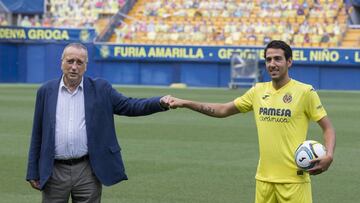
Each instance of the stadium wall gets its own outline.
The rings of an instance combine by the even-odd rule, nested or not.
[[[175,60],[155,59],[147,60],[143,58],[133,58],[121,60],[115,58],[99,59],[99,49],[98,45],[91,43],[85,43],[89,51],[89,61],[87,75],[94,77],[102,77],[114,84],[141,85],[154,85],[167,86],[173,83],[184,83],[189,86],[198,87],[227,87],[230,80],[230,64],[229,60],[214,61],[208,60]],[[51,79],[60,77],[61,73],[60,67],[61,63],[60,59],[62,51],[67,43],[28,43],[0,42],[0,82],[7,83],[41,83]],[[296,61],[290,71],[291,76],[297,80],[311,84],[318,89],[347,90],[360,90],[360,58],[357,51],[353,63],[312,63]],[[263,81],[268,81],[269,78],[264,70],[264,63],[260,61],[260,68],[262,72]]]

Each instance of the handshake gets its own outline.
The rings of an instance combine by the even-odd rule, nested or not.
[[[184,100],[174,97],[170,95],[167,95],[160,98],[160,104],[163,108],[170,109],[168,108],[175,109],[179,107],[184,107],[184,105],[186,102],[186,100]]]
[[[235,114],[240,113],[238,109],[235,105],[233,101],[232,101],[225,103],[214,103],[200,102],[188,100],[181,99],[174,97],[170,95],[166,95],[160,99],[160,105],[164,108],[168,109],[185,108],[213,117],[222,118],[230,116]]]

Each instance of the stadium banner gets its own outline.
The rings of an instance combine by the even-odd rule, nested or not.
[[[86,43],[93,42],[93,40],[96,36],[95,29],[71,29],[57,28],[35,27],[4,27],[0,26],[0,41],[13,42],[21,42],[23,43],[30,42],[81,42]]]
[[[183,46],[141,45],[135,45],[95,44],[96,49],[95,52],[95,60],[139,60],[162,61],[183,61],[206,62],[229,62],[233,52],[237,52],[241,57],[247,57],[249,52],[256,52],[261,60],[263,61],[264,49],[263,47],[238,47],[232,46],[226,47],[204,46]],[[348,65],[360,65],[360,49],[339,49],[307,48],[293,48],[293,62],[299,64],[324,64],[335,65],[339,64]]]

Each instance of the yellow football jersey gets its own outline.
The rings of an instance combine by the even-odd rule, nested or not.
[[[309,174],[305,171],[303,174],[299,172],[295,163],[294,156],[295,151],[299,144],[305,140],[307,135],[308,125],[310,120],[317,121],[326,116],[326,112],[322,105],[318,95],[311,85],[304,84],[293,79],[281,88],[277,90],[273,89],[272,82],[259,83],[246,92],[243,96],[236,98],[234,101],[235,106],[242,112],[254,111],[258,134],[259,146],[259,161],[257,170],[256,179],[263,181],[283,183],[291,183],[310,182]]]

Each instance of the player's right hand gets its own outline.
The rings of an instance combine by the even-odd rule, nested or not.
[[[184,103],[187,101],[185,100],[174,97],[171,97],[169,100],[169,106],[171,109],[175,109],[179,107],[181,108],[184,107]]]

